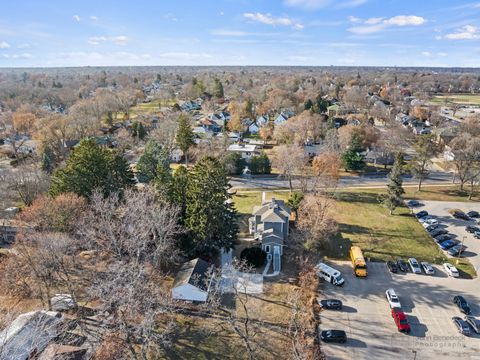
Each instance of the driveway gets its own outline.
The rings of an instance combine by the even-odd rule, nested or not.
[[[322,281],[319,299],[334,298],[342,300],[345,308],[341,311],[324,310],[321,314],[321,330],[332,329],[346,330],[348,339],[347,344],[323,344],[322,347],[328,359],[369,359],[436,359],[480,359],[480,335],[466,337],[458,333],[451,319],[454,316],[463,316],[451,301],[456,294],[463,294],[472,306],[473,314],[478,317],[480,313],[479,280],[455,279],[447,276],[441,267],[435,266],[436,275],[431,276],[408,273],[392,274],[388,272],[384,263],[368,263],[369,274],[366,279],[355,278],[350,262],[333,262],[333,266],[342,272],[346,282],[343,287],[337,287]],[[390,309],[385,297],[385,291],[389,288],[394,288],[412,327],[412,332],[408,335],[399,333],[390,314]]]
[[[468,233],[465,229],[466,225],[474,225],[478,221],[467,221],[454,218],[448,211],[451,209],[462,209],[465,213],[471,210],[475,210],[480,212],[480,203],[472,202],[456,202],[434,201],[422,201],[422,206],[415,208],[414,212],[425,210],[439,221],[442,227],[446,228],[453,236],[457,241],[463,241],[467,248],[461,256],[468,258],[477,271],[477,274],[480,274],[480,239],[474,238],[473,234]]]

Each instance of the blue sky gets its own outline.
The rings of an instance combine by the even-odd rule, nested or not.
[[[168,0],[115,0],[77,1],[51,0],[3,1],[0,16],[0,67],[47,66],[156,65],[350,65],[393,66],[451,66],[480,67],[480,2],[441,0]]]

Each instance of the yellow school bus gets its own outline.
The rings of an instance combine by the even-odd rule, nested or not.
[[[350,250],[350,256],[352,263],[354,274],[358,277],[366,277],[367,275],[367,265],[364,258],[361,250],[360,247],[356,246],[352,246]]]

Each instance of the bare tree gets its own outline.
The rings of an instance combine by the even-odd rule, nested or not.
[[[15,192],[23,202],[27,206],[31,205],[36,198],[47,191],[49,187],[49,176],[32,165],[25,165],[27,164],[21,166],[7,175],[0,176],[0,180],[5,181],[8,185],[8,189]]]
[[[288,179],[290,191],[291,193],[293,190],[293,185],[292,181],[295,175],[297,175],[299,171],[307,162],[307,158],[303,148],[295,145],[282,145],[277,147],[275,156],[273,159],[273,166],[278,169],[285,178]]]

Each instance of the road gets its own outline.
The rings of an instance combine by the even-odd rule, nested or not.
[[[245,189],[257,189],[261,190],[268,189],[289,189],[289,184],[288,180],[281,176],[275,177],[271,176],[269,177],[262,177],[244,178],[236,177],[231,179],[230,183],[234,190]],[[367,175],[363,176],[345,176],[340,178],[339,187],[360,187],[364,186],[377,187],[382,187],[386,185],[388,180],[386,175]],[[430,173],[429,178],[424,181],[424,185],[448,185],[452,183],[452,174],[446,172],[434,171]],[[404,177],[404,186],[415,186],[419,182],[411,177]],[[300,180],[293,180],[293,188],[300,188]]]

